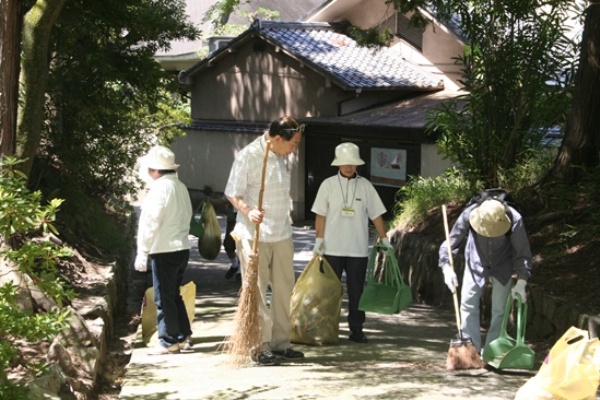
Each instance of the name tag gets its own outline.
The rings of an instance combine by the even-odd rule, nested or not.
[[[355,215],[355,210],[352,208],[348,207],[344,207],[342,210],[341,215],[344,217],[354,217]]]

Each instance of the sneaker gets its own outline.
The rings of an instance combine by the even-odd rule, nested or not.
[[[191,335],[188,335],[183,341],[178,343],[179,345],[180,350],[186,350],[184,351],[191,350],[193,346]]]
[[[362,330],[352,330],[348,340],[350,340],[357,343],[367,343],[368,341]]]
[[[179,342],[174,344],[168,347],[163,346],[159,344],[154,348],[149,350],[147,354],[150,355],[161,355],[172,354],[176,354],[180,352],[180,346]]]
[[[257,353],[253,354],[251,358],[253,362],[257,364],[258,365],[265,366],[269,366],[278,365],[279,363],[277,359],[274,354],[270,351],[266,350],[264,350]]]
[[[226,271],[225,277],[226,279],[230,279],[231,278],[235,275],[238,270],[238,268],[231,265],[227,272]]]
[[[292,348],[288,348],[284,350],[276,350],[272,351],[273,354],[278,357],[290,360],[299,360],[304,358],[304,353],[292,349]]]

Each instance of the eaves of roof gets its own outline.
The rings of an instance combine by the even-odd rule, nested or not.
[[[182,83],[191,84],[193,76],[214,65],[221,59],[250,40],[257,37],[278,48],[288,56],[296,60],[317,73],[329,79],[344,90],[391,90],[438,91],[444,89],[443,81],[397,55],[387,48],[373,49],[359,46],[354,40],[336,30],[331,24],[321,23],[281,22],[256,20],[249,29],[234,39],[229,44],[180,74],[179,78]]]
[[[187,129],[213,131],[238,132],[251,133],[259,134],[263,133],[269,128],[270,122],[250,121],[213,120],[203,119],[193,119],[190,125],[185,127]]]
[[[434,93],[422,94],[411,98],[340,117],[310,118],[303,119],[303,121],[310,125],[335,125],[377,128],[410,129],[423,129],[427,122],[427,116],[429,112],[442,106],[443,104],[466,94],[465,92],[443,91]]]

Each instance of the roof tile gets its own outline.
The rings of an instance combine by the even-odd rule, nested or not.
[[[305,24],[262,21],[253,25],[260,35],[273,44],[279,46],[293,56],[321,71],[348,88],[353,89],[401,89],[438,90],[443,88],[443,83],[437,78],[397,55],[388,48],[373,49],[360,46],[351,38],[335,31],[330,24]]]

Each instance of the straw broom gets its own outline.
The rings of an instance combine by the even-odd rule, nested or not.
[[[247,360],[252,351],[257,351],[261,344],[261,334],[259,316],[259,307],[260,297],[258,285],[258,272],[259,256],[258,252],[259,236],[259,224],[256,223],[253,240],[252,253],[249,257],[248,263],[243,275],[243,281],[238,301],[238,305],[234,320],[235,327],[234,332],[226,341],[225,350],[230,354],[232,363],[237,366],[244,364]],[[262,209],[263,196],[264,192],[265,173],[271,142],[267,141],[263,160],[258,205],[258,209]]]
[[[461,331],[461,318],[457,295],[457,287],[454,287],[453,298],[458,334],[450,341],[450,345],[447,357],[446,366],[447,370],[453,370],[476,369],[482,368],[483,364],[477,351],[470,338]],[[452,255],[446,206],[445,203],[442,208],[445,233],[450,266],[454,271],[454,264]]]

